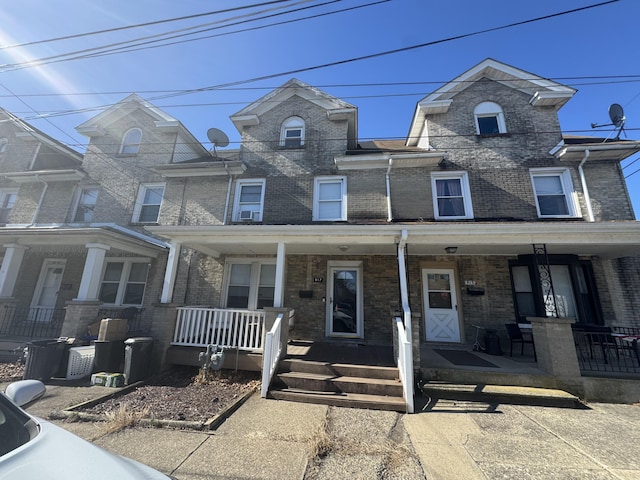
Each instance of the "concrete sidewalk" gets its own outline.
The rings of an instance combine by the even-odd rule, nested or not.
[[[432,409],[411,415],[286,402],[261,399],[256,393],[214,432],[144,428],[138,427],[107,434],[103,423],[55,422],[67,429],[109,450],[138,460],[182,480],[209,479],[407,479],[451,480],[466,479],[640,479],[640,406],[595,404],[586,410],[560,408],[500,405],[453,401],[438,401]],[[47,396],[28,410],[45,418],[48,414],[100,395],[104,392],[104,387],[48,386]]]

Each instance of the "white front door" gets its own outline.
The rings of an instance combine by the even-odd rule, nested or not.
[[[30,320],[44,322],[49,322],[52,320],[63,276],[66,260],[52,259],[45,259],[31,304]]]
[[[328,262],[328,269],[327,293],[326,302],[326,335],[330,336],[352,338],[363,338],[362,278],[362,262]]]
[[[457,291],[454,273],[453,269],[422,269],[422,278],[425,312],[425,329],[427,341],[460,343],[460,329],[458,312]]]

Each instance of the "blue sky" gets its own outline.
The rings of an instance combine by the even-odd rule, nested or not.
[[[112,104],[134,91],[179,119],[203,144],[207,142],[206,131],[213,126],[226,132],[232,142],[229,148],[237,147],[239,136],[228,117],[293,76],[359,107],[359,138],[405,138],[416,102],[438,87],[488,57],[579,89],[573,99],[560,110],[560,122],[565,133],[608,136],[611,129],[591,129],[591,123],[609,123],[608,108],[613,102],[624,106],[627,139],[640,139],[640,68],[637,27],[640,10],[639,0],[620,0],[587,9],[606,0],[484,0],[449,0],[441,3],[422,0],[324,0],[292,1],[53,42],[32,43],[55,38],[256,4],[258,0],[227,1],[113,0],[106,2],[72,0],[3,2],[0,17],[0,105],[59,140],[83,152],[87,140],[75,132],[75,127],[100,111],[82,111]],[[200,40],[113,55],[84,58],[19,69],[25,61],[90,49],[165,33],[184,34],[189,26],[218,29],[172,41],[209,36]],[[635,211],[640,215],[640,170],[640,155],[622,162]],[[424,47],[323,68],[313,67],[434,42]],[[163,98],[167,94],[239,82],[234,88],[213,89]],[[496,28],[576,9],[583,10],[507,28]],[[245,23],[255,18],[257,11],[264,15],[284,14],[272,18]],[[324,16],[297,21],[292,20],[320,14]],[[270,79],[247,82],[264,76]],[[294,74],[277,74],[308,69]]]

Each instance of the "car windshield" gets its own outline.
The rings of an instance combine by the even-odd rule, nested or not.
[[[0,457],[14,450],[34,438],[38,433],[38,427],[35,421],[29,416],[9,400],[5,395],[0,393]]]

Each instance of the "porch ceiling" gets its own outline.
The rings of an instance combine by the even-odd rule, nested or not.
[[[172,241],[213,256],[232,255],[276,255],[278,243],[285,243],[286,254],[335,255],[351,256],[358,255],[394,255],[403,230],[407,231],[408,255],[447,255],[445,247],[457,247],[456,255],[511,255],[528,254],[532,252],[532,244],[546,244],[549,254],[569,254],[614,258],[640,254],[640,222],[587,223],[583,222],[513,223],[440,223],[403,225],[399,224],[373,225],[230,225],[191,227],[149,227],[153,232]]]

